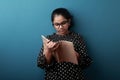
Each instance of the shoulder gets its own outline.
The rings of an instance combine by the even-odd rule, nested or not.
[[[84,37],[79,33],[75,32],[71,32],[71,34],[74,38],[78,38],[79,39]]]
[[[86,42],[84,38],[80,33],[72,32],[73,37],[75,40],[76,41],[82,43],[86,43]]]

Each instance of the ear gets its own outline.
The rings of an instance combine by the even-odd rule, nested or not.
[[[71,19],[68,19],[68,23],[70,27],[71,24]]]
[[[68,23],[71,23],[71,19],[68,19]]]

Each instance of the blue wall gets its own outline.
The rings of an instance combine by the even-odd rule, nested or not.
[[[89,68],[85,70],[85,76],[86,74],[88,80],[120,80],[120,26],[120,1],[118,0],[0,0],[0,80],[43,80],[43,70],[37,67],[36,60],[42,43],[40,35],[42,34],[45,35],[50,34],[55,31],[54,30],[51,24],[50,17],[52,10],[58,7],[64,7],[68,8],[73,15],[74,15],[75,25],[73,28],[74,31],[81,33],[84,37],[86,41],[88,48],[89,55],[93,58],[94,62],[93,63]]]

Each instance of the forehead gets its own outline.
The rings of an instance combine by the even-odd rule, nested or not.
[[[55,15],[54,17],[54,21],[52,22],[61,22],[66,20],[68,19],[66,19],[61,15]]]

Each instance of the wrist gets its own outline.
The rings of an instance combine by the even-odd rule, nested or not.
[[[43,54],[50,54],[51,52],[51,50],[49,49],[44,49],[43,52]]]

